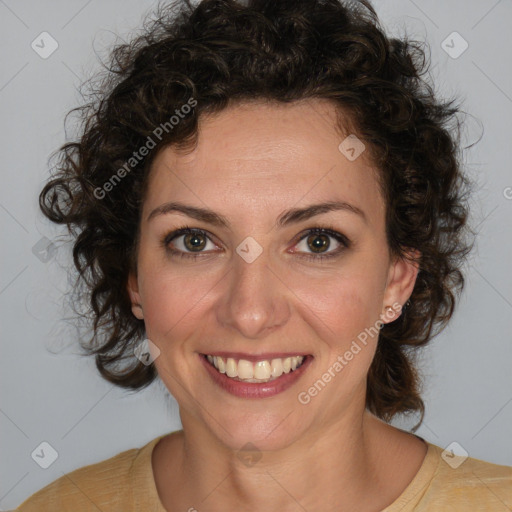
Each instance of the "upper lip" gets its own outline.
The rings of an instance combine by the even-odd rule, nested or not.
[[[299,356],[305,357],[311,355],[299,352],[278,352],[268,353],[252,354],[237,352],[215,351],[203,353],[203,355],[217,356],[225,359],[230,358],[238,360],[247,360],[253,362],[283,358]]]

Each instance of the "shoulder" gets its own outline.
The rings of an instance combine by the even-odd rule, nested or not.
[[[512,510],[512,467],[490,463],[476,458],[458,456],[443,450],[440,446],[429,444],[429,456],[436,461],[431,479],[425,482],[424,493],[418,507],[414,509],[419,511],[426,510],[445,510],[441,506],[450,508],[446,510],[466,511],[481,510]]]
[[[24,501],[15,511],[20,512],[70,511],[77,512],[127,510],[137,501],[133,495],[134,490],[133,481],[137,481],[137,485],[145,485],[150,487],[153,482],[151,464],[151,456],[153,448],[162,436],[154,439],[141,448],[132,448],[100,462],[82,467],[64,475],[37,492]]]

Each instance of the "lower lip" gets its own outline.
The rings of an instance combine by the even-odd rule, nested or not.
[[[226,391],[238,397],[245,398],[266,398],[274,396],[284,391],[293,385],[301,376],[312,361],[312,356],[306,356],[300,367],[271,381],[263,383],[252,383],[235,380],[221,373],[214,367],[210,364],[204,355],[199,355],[200,358],[214,382]]]

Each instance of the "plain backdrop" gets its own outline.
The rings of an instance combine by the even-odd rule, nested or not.
[[[59,240],[60,231],[44,220],[38,210],[37,196],[48,174],[48,156],[64,142],[64,115],[81,102],[78,86],[100,68],[99,58],[105,58],[110,44],[133,33],[155,2],[147,0],[40,0],[0,0],[0,103],[1,165],[0,210],[1,242],[0,308],[2,353],[0,419],[1,438],[0,509],[14,508],[33,492],[73,469],[102,460],[130,448],[141,446],[158,435],[180,428],[177,405],[159,382],[136,394],[115,388],[100,378],[91,359],[79,357],[74,329],[61,295],[68,289],[67,269],[70,247]],[[512,3],[493,0],[421,0],[379,0],[374,3],[384,27],[392,34],[407,33],[414,38],[427,41],[431,47],[432,75],[442,97],[459,96],[467,113],[464,144],[478,143],[463,153],[467,172],[478,184],[473,200],[472,223],[480,235],[467,269],[467,287],[450,326],[421,354],[426,415],[418,434],[443,448],[456,441],[472,456],[499,464],[512,465],[510,426],[512,422],[512,273],[509,268],[512,254],[512,218],[511,127],[512,104],[511,39]],[[55,450],[57,458],[46,470],[39,466],[35,455],[48,445]],[[396,420],[395,425],[408,429],[411,420]]]

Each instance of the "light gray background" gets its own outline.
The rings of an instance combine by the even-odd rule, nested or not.
[[[61,319],[70,315],[63,307],[62,294],[68,287],[66,271],[70,248],[56,237],[63,232],[48,224],[38,212],[37,195],[48,173],[47,157],[64,142],[63,115],[82,101],[76,87],[99,68],[97,53],[102,57],[117,33],[125,39],[155,2],[147,0],[31,1],[0,0],[1,53],[0,82],[2,185],[0,192],[1,259],[0,304],[2,353],[0,418],[1,460],[0,509],[12,508],[38,489],[75,468],[111,457],[123,450],[141,446],[158,435],[180,427],[176,403],[167,396],[160,382],[137,394],[130,394],[101,380],[92,360],[78,357],[73,327]],[[442,95],[462,95],[468,116],[464,143],[480,142],[464,154],[468,171],[479,184],[473,203],[473,223],[480,235],[468,269],[467,288],[451,324],[422,355],[427,416],[417,434],[442,447],[456,440],[473,457],[512,466],[512,445],[510,431],[512,420],[512,273],[509,266],[512,253],[512,190],[511,155],[512,74],[510,69],[512,2],[490,0],[444,1],[379,0],[374,3],[385,28],[394,33],[406,32],[431,44],[433,76]],[[58,459],[45,471],[35,463],[30,454],[45,440],[58,452]],[[42,59],[30,46],[42,31],[48,31],[60,46],[48,59]],[[450,57],[440,45],[455,30],[470,46],[457,58]],[[32,248],[45,236],[56,250],[47,263],[35,256]],[[460,47],[460,40],[448,41],[454,52]],[[397,427],[411,425],[396,421]]]

